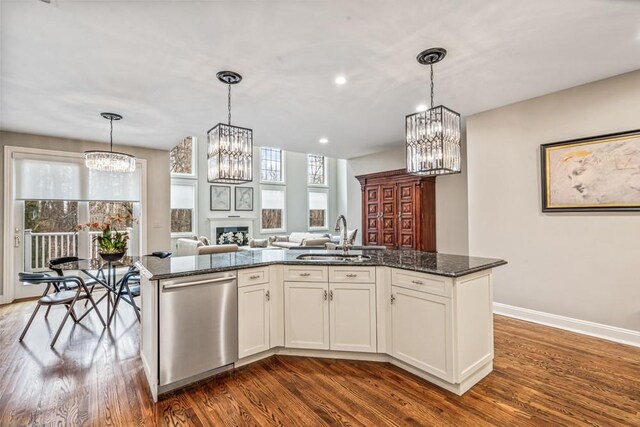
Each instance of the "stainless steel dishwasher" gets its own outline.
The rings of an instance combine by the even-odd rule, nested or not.
[[[159,316],[159,379],[161,387],[197,376],[205,377],[214,370],[238,361],[237,284],[235,271],[160,281]]]

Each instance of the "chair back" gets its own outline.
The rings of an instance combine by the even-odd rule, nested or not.
[[[25,283],[39,284],[44,282],[50,277],[48,274],[44,273],[22,272],[18,273],[19,281]]]
[[[58,274],[58,276],[64,276],[63,270],[59,268],[56,268],[56,266],[66,263],[70,262],[74,262],[83,260],[85,259],[74,256],[69,256],[65,257],[62,257],[50,259],[48,263],[48,268]]]

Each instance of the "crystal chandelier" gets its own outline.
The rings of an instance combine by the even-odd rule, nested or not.
[[[459,114],[441,105],[435,108],[434,103],[433,64],[441,61],[446,56],[446,50],[442,48],[431,48],[420,53],[417,57],[417,61],[421,64],[430,66],[430,94],[431,102],[428,110],[406,116],[406,139],[407,173],[426,176],[459,173],[461,169],[461,127]]]
[[[113,151],[113,120],[120,120],[123,118],[121,115],[113,113],[100,113],[103,118],[110,120],[110,151],[93,150],[85,152],[85,164],[87,168],[100,171],[123,173],[130,173],[134,171],[136,166],[135,161],[135,157],[127,154]]]
[[[207,155],[208,169],[207,176],[208,182],[239,184],[252,181],[252,159],[253,139],[252,130],[231,125],[231,85],[239,83],[243,78],[240,74],[230,71],[221,71],[217,73],[218,80],[228,85],[228,124],[219,123],[208,131],[208,151]]]

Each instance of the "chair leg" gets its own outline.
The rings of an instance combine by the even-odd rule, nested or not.
[[[104,327],[106,327],[106,324],[91,294],[87,292],[88,298],[88,299],[91,303],[99,318]],[[87,289],[85,285],[83,285],[85,291],[87,291]],[[84,314],[86,315],[91,309]]]
[[[126,284],[125,284],[128,296],[129,296],[130,303],[134,309],[134,311],[137,317],[138,322],[142,321],[141,320],[139,309],[136,304],[133,296],[130,290],[128,283]]]
[[[55,344],[63,328],[66,321],[69,316],[73,311],[73,307],[79,295],[80,288],[79,290],[78,288],[78,292],[70,304],[68,309],[64,316],[60,325],[50,345],[50,347],[54,347]]]
[[[22,341],[34,319],[36,315],[36,314],[41,306],[41,305],[38,301],[38,303],[31,316],[28,322],[19,338],[19,342],[23,342]]]
[[[45,319],[49,318],[48,317],[49,311],[50,313],[51,306],[48,306],[45,314]]]
[[[112,311],[110,314],[110,315],[107,320],[107,325],[109,325],[110,327],[111,322],[115,316],[116,311],[120,301],[122,297],[121,292],[118,292],[118,295],[116,296]]]

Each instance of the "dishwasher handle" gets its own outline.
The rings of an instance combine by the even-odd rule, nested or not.
[[[181,283],[177,284],[163,285],[162,289],[165,290],[175,289],[200,285],[216,283],[225,282],[235,281],[237,279],[234,277],[224,277],[220,278],[214,279],[209,279],[192,282]]]

